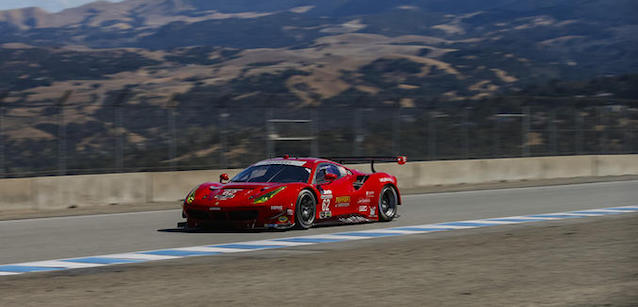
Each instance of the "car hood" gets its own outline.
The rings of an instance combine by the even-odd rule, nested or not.
[[[197,191],[192,205],[219,206],[240,206],[253,205],[255,200],[262,195],[279,187],[286,185],[281,183],[234,183],[232,182],[227,184],[218,184],[212,183],[202,184]]]

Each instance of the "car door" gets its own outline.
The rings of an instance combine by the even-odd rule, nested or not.
[[[344,168],[338,165],[331,163],[322,163],[317,168],[315,175],[315,183],[320,187],[322,192],[319,211],[318,209],[318,218],[323,219],[352,213],[353,204],[351,197],[354,190],[351,180],[352,175]],[[336,175],[336,179],[330,182],[325,180],[325,173],[330,173]]]

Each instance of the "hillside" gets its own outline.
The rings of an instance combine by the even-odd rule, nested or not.
[[[256,1],[252,0],[130,0],[118,3],[97,2],[55,13],[33,8],[0,12],[0,94],[5,93],[6,120],[4,135],[16,152],[30,146],[54,149],[55,134],[59,129],[56,109],[51,106],[68,90],[73,91],[65,107],[65,122],[83,132],[73,136],[74,151],[105,151],[110,147],[103,140],[113,135],[113,104],[125,97],[124,104],[139,107],[163,121],[171,105],[177,107],[181,118],[203,127],[211,124],[198,121],[196,109],[215,112],[216,108],[315,107],[384,107],[396,105],[406,108],[423,108],[445,104],[480,104],[503,95],[531,95],[546,87],[550,80],[576,83],[638,72],[638,4],[630,0],[499,0],[489,1],[467,0],[335,0],[313,1],[289,0]],[[167,138],[153,126],[153,118],[147,118],[143,128],[125,121],[118,129],[128,136],[127,145]],[[614,86],[605,86],[613,92],[570,93],[574,96],[609,95],[613,98],[636,99],[630,91],[614,92]],[[262,123],[263,118],[247,118],[247,122]]]

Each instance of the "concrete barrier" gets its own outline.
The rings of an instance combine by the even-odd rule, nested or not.
[[[212,170],[194,171],[172,172],[149,173],[150,180],[152,189],[151,193],[152,197],[152,201],[158,202],[161,201],[174,201],[181,198],[184,198],[189,191],[199,184],[209,181],[212,182],[218,182],[220,174],[228,173],[231,178],[241,170],[235,170],[229,169],[227,170]]]
[[[217,170],[91,175],[9,179],[0,179],[0,210],[29,209],[45,210],[67,208],[72,206],[83,207],[116,204],[174,201],[183,199],[190,189],[203,182],[218,180],[220,174],[226,172],[232,176],[241,170]],[[377,170],[391,173],[398,177],[400,188],[413,189],[450,185],[487,183],[513,181],[608,176],[638,175],[638,155],[607,155],[603,156],[571,156],[445,161],[411,162],[401,166],[394,163],[375,164]],[[349,166],[364,171],[369,171],[369,164],[361,164]]]

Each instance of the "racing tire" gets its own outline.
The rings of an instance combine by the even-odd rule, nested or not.
[[[397,214],[398,204],[398,195],[396,189],[391,185],[385,185],[379,194],[378,208],[379,218],[380,221],[388,222],[394,219]]]
[[[303,230],[308,229],[313,226],[315,220],[316,214],[316,207],[317,203],[316,199],[314,195],[311,191],[307,190],[302,190],[299,195],[296,203],[295,210],[295,224],[294,228]]]

